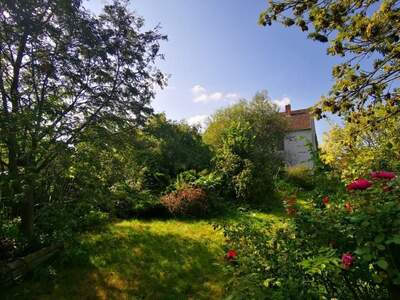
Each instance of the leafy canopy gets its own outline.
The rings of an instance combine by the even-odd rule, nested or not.
[[[391,170],[400,170],[399,160],[400,156],[400,117],[396,116],[378,123],[373,130],[360,132],[358,128],[359,124],[345,122],[344,127],[335,126],[325,135],[322,147],[321,157],[323,161],[333,168],[334,171],[343,177],[354,178],[360,176],[364,176],[371,171],[384,169]],[[381,116],[385,115],[385,111],[384,107],[376,107],[375,112],[376,116]],[[360,125],[365,126],[369,120],[367,116],[360,118]]]
[[[278,111],[278,107],[271,102],[266,92],[260,92],[250,101],[243,100],[236,104],[215,113],[211,118],[209,125],[204,134],[204,141],[210,145],[216,153],[215,161],[216,169],[225,178],[228,196],[244,200],[264,200],[270,196],[273,189],[273,177],[277,172],[282,163],[282,158],[278,150],[279,142],[283,140],[286,128],[286,121]]]
[[[105,6],[103,12],[98,16],[92,15],[83,8],[80,0],[57,0],[53,1],[43,0],[0,1],[0,93],[1,97],[0,116],[0,164],[7,175],[5,179],[6,195],[15,203],[22,202],[22,221],[26,232],[31,235],[33,228],[33,208],[37,195],[37,179],[56,158],[65,154],[67,148],[72,148],[81,139],[86,128],[93,125],[102,126],[112,131],[122,125],[136,127],[142,125],[152,112],[150,104],[156,86],[163,87],[166,82],[165,77],[154,65],[157,59],[162,57],[159,53],[159,42],[167,38],[156,29],[143,31],[144,20],[127,9],[126,3],[117,1]]]
[[[370,119],[369,127],[373,127],[376,123],[400,112],[400,92],[398,82],[400,75],[400,16],[399,1],[393,0],[375,0],[371,1],[363,0],[352,1],[344,0],[326,0],[322,1],[308,0],[269,0],[269,7],[260,16],[259,23],[265,26],[277,21],[286,26],[296,25],[303,31],[309,32],[308,37],[319,42],[329,42],[327,53],[331,55],[345,57],[344,62],[334,67],[332,73],[335,81],[328,95],[321,98],[314,111],[318,118],[325,117],[328,112],[345,116],[348,122],[358,123],[360,118],[368,115]],[[373,107],[378,104],[385,106],[385,115],[376,115]]]

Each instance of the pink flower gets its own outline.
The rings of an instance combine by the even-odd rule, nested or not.
[[[322,198],[324,199],[322,200],[325,205],[329,204],[329,197],[326,196]]]
[[[364,190],[372,186],[372,183],[366,179],[362,178],[360,178],[347,185],[346,188],[349,190]]]
[[[371,173],[371,177],[375,179],[385,179],[390,180],[395,178],[396,177],[395,173],[386,171],[376,171]]]
[[[350,268],[354,262],[354,257],[353,257],[351,252],[347,252],[342,254],[342,258],[341,259],[343,268],[347,270],[350,269]]]
[[[236,251],[231,249],[231,250],[228,251],[226,255],[226,259],[229,260],[233,260],[237,257],[237,253]]]

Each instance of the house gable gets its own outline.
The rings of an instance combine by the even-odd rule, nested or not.
[[[284,145],[284,156],[285,162],[288,166],[301,165],[299,164],[305,165],[311,168],[313,164],[311,160],[311,155],[308,144],[310,144],[315,151],[317,148],[317,141],[314,120],[310,112],[310,109],[291,110],[291,105],[286,105],[285,110],[282,114],[288,119],[289,126],[288,131],[285,136]]]

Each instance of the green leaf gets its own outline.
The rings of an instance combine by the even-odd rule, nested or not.
[[[382,258],[377,261],[377,265],[384,270],[388,270],[387,269],[389,266],[388,262],[384,259]]]
[[[393,244],[391,243],[395,244],[400,245],[400,235],[396,234],[398,235],[395,235],[391,238],[386,241],[386,244]]]
[[[267,288],[269,288],[271,283],[276,279],[274,278],[270,278],[266,279],[263,283],[263,285]]]
[[[384,234],[381,233],[377,235],[374,240],[376,244],[377,242],[378,244],[383,242],[384,238],[385,238]]]

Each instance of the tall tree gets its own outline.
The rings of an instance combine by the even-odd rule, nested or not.
[[[5,166],[7,177],[7,195],[11,201],[21,201],[18,205],[22,220],[22,227],[27,236],[31,236],[33,231],[33,210],[35,199],[35,180],[40,172],[67,147],[77,142],[85,128],[93,124],[99,124],[103,119],[112,120],[116,124],[123,122],[132,126],[142,125],[152,110],[149,105],[156,85],[163,87],[165,83],[165,77],[154,65],[156,59],[162,57],[159,53],[159,42],[167,38],[159,32],[159,27],[149,31],[143,31],[144,20],[127,10],[127,3],[117,1],[104,7],[104,12],[98,16],[93,16],[82,7],[80,0],[6,0],[0,2],[0,89],[2,104],[0,110],[0,147],[6,155],[0,156],[1,166]]]
[[[243,100],[236,104],[218,111],[211,117],[208,127],[203,136],[204,141],[212,147],[216,153],[215,159],[216,169],[226,179],[226,190],[238,199],[257,201],[270,200],[273,188],[273,179],[283,164],[282,154],[279,150],[279,145],[283,139],[287,128],[287,120],[280,114],[277,106],[272,103],[266,92],[258,92],[251,101]]]
[[[369,116],[370,121],[369,125],[373,125],[400,112],[400,91],[399,87],[400,69],[400,13],[399,0],[355,0],[351,1],[343,0],[324,0],[320,1],[310,0],[269,0],[269,7],[260,16],[259,22],[264,26],[269,25],[276,21],[288,26],[296,25],[303,31],[309,31],[308,37],[319,42],[329,42],[328,54],[338,56],[345,57],[344,62],[333,67],[333,75],[335,82],[327,96],[323,96],[314,111],[318,118],[326,116],[326,111],[345,116],[348,122],[359,123],[361,117]],[[386,114],[377,116],[373,107],[377,104],[385,105]]]

